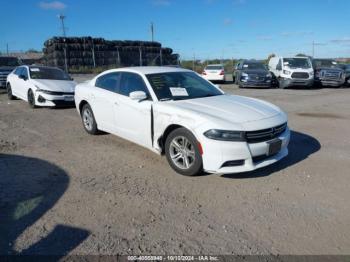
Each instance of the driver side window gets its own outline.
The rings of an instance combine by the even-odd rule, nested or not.
[[[130,93],[136,91],[144,91],[150,100],[150,95],[148,91],[147,87],[144,81],[140,75],[133,73],[127,72],[123,72],[121,76],[121,80],[120,87],[118,91],[118,93],[125,96],[129,96]]]

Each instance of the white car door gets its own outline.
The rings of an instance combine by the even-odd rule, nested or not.
[[[19,78],[20,74],[21,75],[24,68],[25,67],[18,67],[14,72],[14,73],[8,76],[8,80],[11,86],[12,91],[13,95],[19,98],[24,99],[23,96],[23,92],[21,92],[21,89],[22,79]]]
[[[99,129],[108,132],[115,133],[115,117],[114,106],[117,101],[118,94],[116,92],[120,79],[120,73],[115,72],[113,73],[105,74],[96,79],[95,85],[90,95],[89,100]]]
[[[115,115],[116,121],[115,121],[117,130],[119,135],[129,140],[133,141],[146,147],[152,147],[151,128],[151,114],[152,100],[146,85],[141,76],[137,74],[128,72],[122,72],[118,93],[119,93],[118,102],[114,104]],[[143,91],[147,94],[149,98],[143,101],[132,100],[129,96],[129,94],[134,91]]]
[[[23,99],[27,101],[27,95],[28,91],[32,86],[31,82],[30,82],[28,70],[26,67],[22,67],[24,68],[21,71],[19,76],[18,77],[17,86],[18,92],[19,90],[20,95]],[[35,91],[33,88],[33,92]]]

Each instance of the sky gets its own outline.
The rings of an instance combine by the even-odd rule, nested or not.
[[[0,51],[5,52],[7,43],[10,51],[23,51],[33,48],[41,51],[45,39],[62,34],[58,14],[64,14],[68,36],[85,36],[102,37],[109,40],[151,40],[150,23],[154,23],[154,38],[164,46],[173,48],[174,52],[179,53],[182,59],[247,58],[263,59],[272,53],[284,56],[289,56],[301,53],[312,55],[313,45],[315,57],[350,57],[350,0],[98,0],[59,0],[55,1],[25,0],[0,0],[1,11],[0,44]]]

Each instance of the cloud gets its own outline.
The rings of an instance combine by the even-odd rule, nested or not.
[[[345,37],[338,39],[334,39],[330,40],[330,42],[340,44],[346,43],[350,43],[350,37]]]
[[[226,25],[227,26],[232,24],[232,19],[230,18],[225,18],[223,22],[225,26]]]
[[[326,46],[327,44],[328,43],[314,42],[313,45],[318,46]]]
[[[51,2],[41,2],[39,3],[39,7],[46,10],[62,10],[66,9],[67,5],[59,1],[53,1]]]
[[[171,4],[169,0],[152,0],[152,4],[155,6],[169,6]]]
[[[283,32],[282,31],[281,36],[287,37],[294,36],[305,36],[312,35],[315,33],[312,31],[297,31],[293,32]]]
[[[261,36],[257,36],[257,39],[260,40],[264,41],[268,41],[274,39],[270,36],[266,36],[262,35]]]

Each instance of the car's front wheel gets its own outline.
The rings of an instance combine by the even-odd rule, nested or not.
[[[36,108],[35,97],[33,92],[30,88],[28,91],[27,97],[28,103],[31,108]]]
[[[98,134],[99,130],[98,130],[95,118],[92,110],[89,104],[85,104],[82,108],[81,112],[81,116],[84,128],[88,133],[94,135]]]
[[[15,98],[15,96],[13,96],[12,89],[10,83],[8,83],[6,88],[7,90],[7,95],[9,100],[14,100]]]
[[[168,136],[165,143],[165,152],[168,162],[173,169],[177,172],[183,175],[189,176],[193,176],[198,175],[203,172],[203,168],[202,161],[201,151],[199,147],[199,143],[192,133],[188,130],[184,128],[178,128],[171,132]]]

